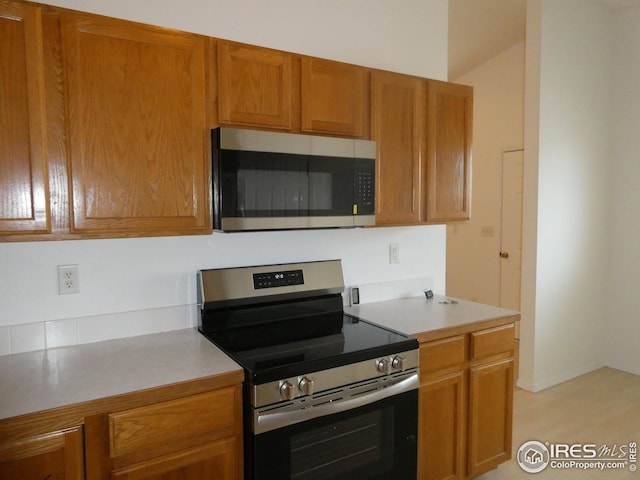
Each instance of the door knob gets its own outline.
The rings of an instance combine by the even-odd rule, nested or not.
[[[507,252],[500,252],[500,254],[499,254],[501,258],[509,258],[509,253]]]

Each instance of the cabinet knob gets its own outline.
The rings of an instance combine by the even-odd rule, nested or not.
[[[500,254],[499,254],[501,258],[509,258],[509,253],[507,252],[500,252]]]

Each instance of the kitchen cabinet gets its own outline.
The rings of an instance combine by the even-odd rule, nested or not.
[[[419,479],[464,479],[466,445],[465,438],[466,430],[465,423],[466,419],[467,377],[465,366],[466,337],[462,335],[422,344],[420,348],[420,372],[421,376],[419,422],[419,449],[418,456]]]
[[[66,77],[65,108],[68,142],[68,169],[71,209],[70,232],[111,236],[201,233],[211,232],[210,171],[206,122],[205,68],[207,60],[207,39],[199,36],[76,12],[64,12],[62,19],[62,52],[64,73]]]
[[[87,419],[87,449],[92,455],[87,470],[92,473],[92,478],[127,480],[152,478],[157,479],[170,479],[179,473],[183,479],[219,478],[224,479],[239,479],[242,475],[241,433],[242,425],[240,397],[240,386],[235,386],[126,410],[100,414]]]
[[[301,128],[303,132],[338,135],[347,137],[368,138],[369,78],[369,71],[365,68],[353,65],[311,57],[303,57],[301,61]]]
[[[299,58],[291,53],[225,41],[218,41],[218,88],[219,122],[225,125],[258,127],[291,131],[299,128],[300,103],[299,96]]]
[[[514,323],[456,335],[420,344],[421,381],[420,396],[418,478],[432,480],[473,478],[494,468],[511,457],[513,386]]]
[[[371,114],[372,136],[377,143],[377,196],[376,223],[380,225],[410,225],[465,220],[469,218],[471,161],[472,87],[424,79],[388,72],[376,72],[371,73]]]
[[[0,90],[0,234],[21,234],[48,233],[51,228],[46,140],[46,120],[44,66],[44,55],[41,7],[34,4],[3,1],[0,5]]]
[[[371,134],[376,143],[376,224],[418,224],[421,219],[421,189],[422,133],[424,129],[424,87],[422,79],[388,72],[373,71],[371,75]]]
[[[84,464],[83,431],[81,426],[57,431],[32,437],[0,446],[0,477],[4,480],[39,480],[43,479],[58,480],[84,480]]]
[[[472,87],[444,82],[429,80],[427,84],[426,157],[426,177],[425,181],[426,195],[425,220],[429,222],[443,222],[470,219],[471,142],[472,138],[473,94]]]

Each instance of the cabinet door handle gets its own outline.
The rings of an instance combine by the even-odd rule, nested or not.
[[[500,254],[499,254],[501,258],[505,258],[505,259],[509,258],[509,253],[507,252],[500,252]]]

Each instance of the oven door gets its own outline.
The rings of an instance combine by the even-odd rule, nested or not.
[[[326,415],[295,423],[262,433],[249,435],[245,461],[247,479],[264,480],[290,479],[295,480],[363,480],[367,479],[402,480],[415,480],[417,473],[417,444],[418,390],[414,389],[353,408]]]

